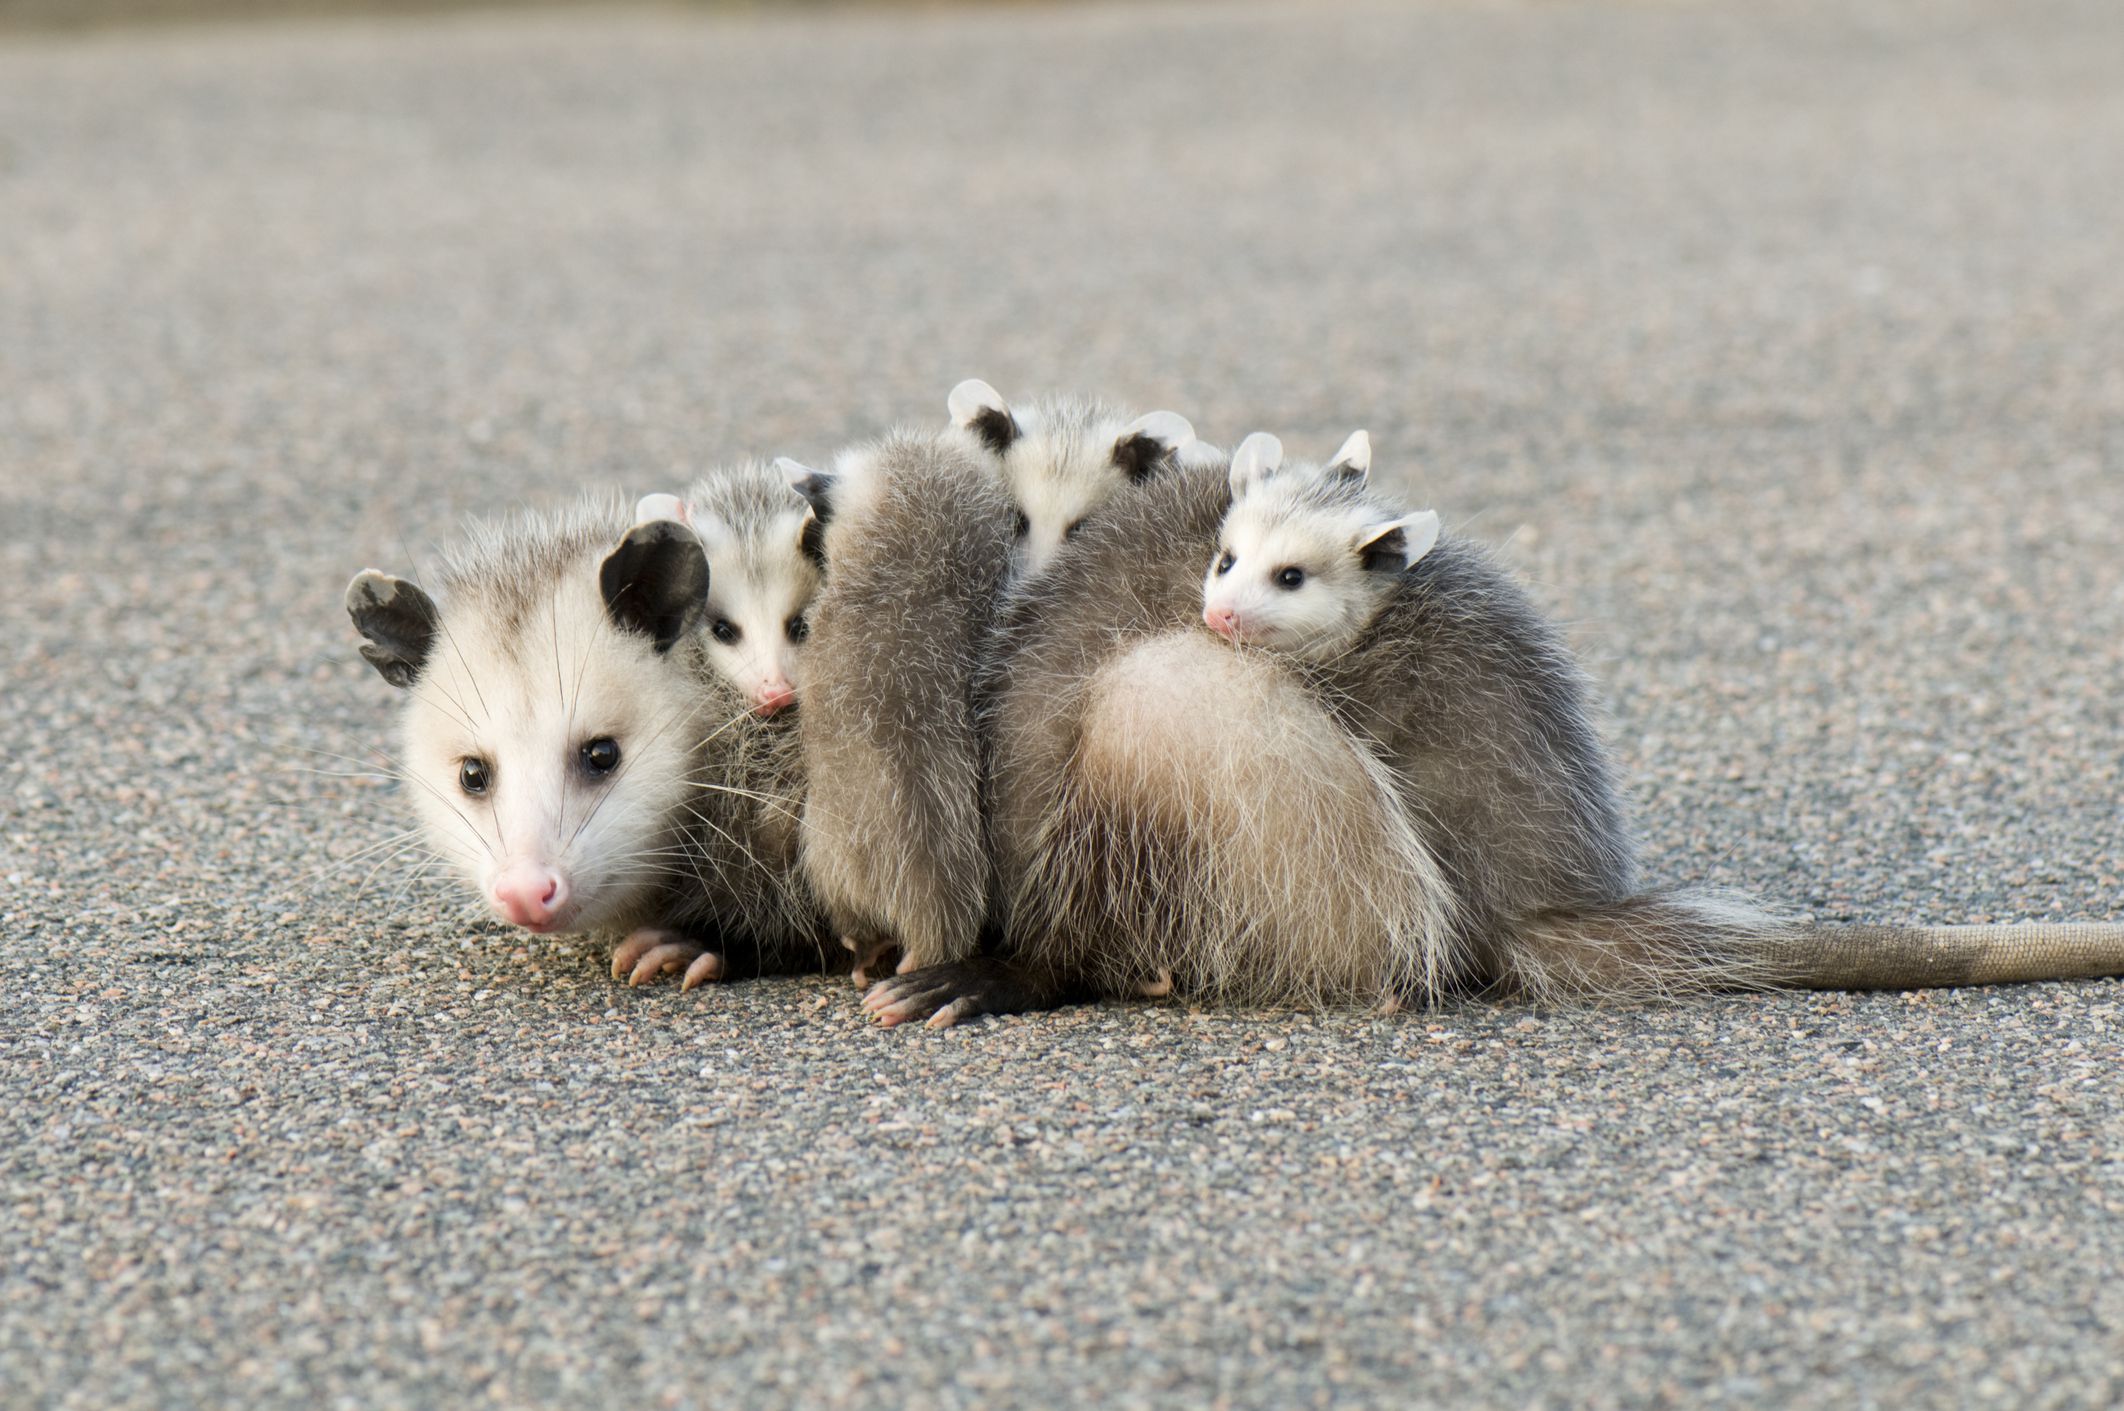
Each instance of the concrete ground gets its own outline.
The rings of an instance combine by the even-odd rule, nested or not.
[[[339,594],[357,567],[415,568],[463,516],[600,482],[648,489],[738,451],[814,454],[894,420],[934,421],[956,379],[1093,389],[1184,411],[1217,440],[1264,425],[1318,454],[1359,423],[1425,502],[1506,552],[1564,619],[1605,687],[1656,878],[1742,884],[1824,918],[2124,917],[2124,12],[2113,3],[1499,4],[514,15],[164,29],[0,40],[0,673],[14,745],[0,756],[0,1400],[9,1406],[916,1405],[2105,1405],[2124,1395],[2124,989],[2114,982],[1869,997],[1803,994],[1596,1013],[1472,1007],[1391,1019],[1115,1005],[929,1033],[869,1029],[844,985],[791,979],[696,992],[616,989],[590,946],[523,943],[367,848],[395,830],[402,801],[340,770],[387,740],[392,694],[356,659]]]

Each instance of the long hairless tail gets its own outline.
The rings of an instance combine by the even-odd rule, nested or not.
[[[1773,989],[1844,990],[1936,988],[2124,976],[2124,923],[1913,926],[1806,924],[1780,918],[1739,893],[1679,889],[1644,894],[1608,904],[1539,913],[1517,923],[1499,958],[1503,987],[1540,1002],[1578,1002]]]
[[[1775,938],[1765,952],[1773,983],[1799,989],[1838,990],[1939,988],[2124,976],[2124,923],[2022,924],[1889,926],[1885,925],[1830,925],[1794,927]]]

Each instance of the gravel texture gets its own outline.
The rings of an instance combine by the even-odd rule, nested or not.
[[[1765,997],[1593,1014],[1476,1007],[1389,1019],[1114,1005],[932,1033],[870,1030],[846,986],[789,979],[693,993],[615,988],[588,946],[521,943],[385,855],[399,800],[341,768],[385,739],[392,695],[355,657],[339,594],[356,567],[414,568],[464,514],[605,482],[650,489],[738,451],[814,455],[896,419],[933,421],[955,379],[1087,388],[1182,410],[1227,444],[1258,424],[1319,455],[1360,422],[1425,503],[1506,552],[1565,620],[1606,688],[1656,878],[1742,884],[1828,919],[2124,917],[2124,8],[2080,3],[1503,4],[476,16],[0,40],[0,676],[17,745],[0,763],[0,1400],[11,1406],[914,1405],[2100,1405],[2124,1397],[2124,990],[2112,982],[1919,995]]]

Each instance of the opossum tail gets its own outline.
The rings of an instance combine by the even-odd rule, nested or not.
[[[1502,987],[1541,1003],[1595,1002],[1751,990],[1848,990],[1956,987],[2124,975],[2124,924],[2054,924],[1916,926],[1807,924],[1781,918],[1744,895],[1715,891],[1675,890],[1638,895],[1612,904],[1539,913],[1514,926],[1498,960]]]

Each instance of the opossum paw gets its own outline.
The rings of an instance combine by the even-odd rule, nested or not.
[[[867,932],[844,934],[840,942],[855,957],[851,976],[857,986],[868,986],[874,979],[893,973],[900,961],[901,949],[896,939]]]
[[[613,979],[625,978],[630,986],[637,986],[667,973],[684,970],[687,977],[685,989],[721,974],[721,960],[703,944],[688,939],[678,932],[660,928],[645,928],[631,933],[615,950],[613,960]],[[715,961],[712,975],[703,963]]]
[[[880,1025],[890,1027],[913,1020],[927,1020],[931,1027],[949,1027],[978,1015],[1011,1013],[1052,1007],[1065,999],[1064,989],[1019,971],[998,960],[984,957],[918,968],[881,981],[870,989],[861,1004]]]
[[[1169,996],[1174,988],[1173,973],[1170,968],[1160,970],[1155,978],[1139,983],[1134,993],[1138,998],[1163,998]]]
[[[693,960],[686,969],[682,983],[682,991],[688,991],[702,984],[720,981],[725,977],[726,969],[723,956],[713,951],[706,951]]]

